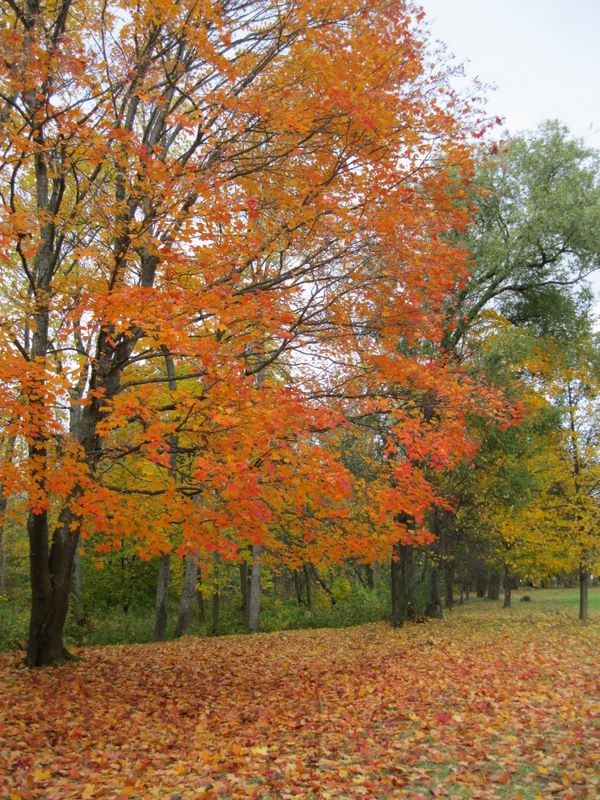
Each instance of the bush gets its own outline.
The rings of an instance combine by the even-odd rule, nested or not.
[[[346,627],[388,618],[390,613],[387,587],[383,586],[377,592],[359,587],[347,593],[334,605],[309,609],[305,606],[298,606],[294,598],[284,601],[266,602],[261,616],[261,630],[268,631],[308,628],[333,627]]]
[[[15,604],[7,602],[6,598],[1,597],[0,600],[0,650],[12,650],[24,648],[27,639],[29,618],[28,610],[20,607]]]

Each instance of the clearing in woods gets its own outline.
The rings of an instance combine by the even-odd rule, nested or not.
[[[552,593],[535,592],[533,603],[518,603],[508,612],[485,601],[471,601],[442,620],[395,630],[382,622],[343,630],[328,629],[203,639],[189,638],[165,644],[87,648],[80,662],[34,672],[20,667],[16,654],[3,654],[0,660],[0,798],[18,799],[153,798],[413,798],[436,797],[515,800],[597,798],[600,793],[600,674],[598,667],[600,628],[596,611],[592,623],[582,628],[568,610],[551,610]]]

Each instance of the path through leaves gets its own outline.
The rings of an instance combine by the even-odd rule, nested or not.
[[[18,665],[15,654],[3,656],[0,665],[0,797],[12,800],[119,798],[264,798],[468,798],[480,800],[593,799],[600,793],[600,709],[597,661],[600,630],[596,624],[582,629],[567,615],[536,616],[516,610],[505,615],[476,603],[446,620],[393,631],[384,623],[343,630],[321,630],[210,639],[186,639],[159,645],[86,648],[79,663],[31,672]]]

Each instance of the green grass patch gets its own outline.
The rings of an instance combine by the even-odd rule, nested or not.
[[[548,612],[564,611],[577,615],[579,610],[579,588],[566,588],[546,589],[524,588],[512,593],[513,607],[525,610],[531,610],[535,608],[541,611]],[[600,586],[594,586],[589,589],[589,609],[590,615],[600,613]],[[531,602],[521,602],[523,595],[531,598]]]

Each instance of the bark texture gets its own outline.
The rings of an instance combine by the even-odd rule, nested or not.
[[[587,622],[589,618],[589,579],[590,573],[587,564],[581,563],[579,570],[579,619],[584,622]]]
[[[260,623],[261,584],[262,555],[263,547],[259,543],[252,546],[252,564],[249,601],[248,610],[248,630],[252,633],[258,632]]]
[[[154,641],[157,642],[166,640],[168,619],[169,601],[170,563],[170,557],[167,553],[160,558],[157,579],[155,610]]]
[[[197,558],[194,554],[185,555],[183,585],[177,619],[174,632],[174,637],[177,638],[187,634],[193,616],[194,602],[196,594],[196,583],[198,571],[198,563]]]

